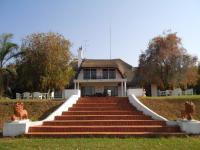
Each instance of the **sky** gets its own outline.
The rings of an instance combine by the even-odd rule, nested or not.
[[[5,33],[10,33],[14,34],[13,42],[15,42],[20,45],[23,38],[33,33],[42,32],[57,32],[63,35],[64,37],[72,42],[71,52],[76,56],[77,54],[77,49],[82,45],[84,49],[84,57],[90,59],[110,59],[110,44],[111,46],[111,58],[120,58],[133,66],[138,66],[138,60],[139,56],[147,47],[150,40],[156,36],[161,35],[169,30],[172,32],[177,32],[177,34],[182,40],[182,44],[187,50],[189,54],[200,57],[200,0],[117,0],[0,0],[0,34]]]

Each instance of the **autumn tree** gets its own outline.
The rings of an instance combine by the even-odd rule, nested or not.
[[[20,90],[21,89],[32,91],[38,91],[40,90],[49,92],[54,89],[62,89],[69,84],[70,80],[74,73],[72,69],[69,64],[71,59],[70,47],[71,45],[70,41],[65,39],[61,34],[55,33],[50,32],[48,33],[40,33],[32,34],[26,37],[22,42],[21,51],[23,51],[23,54],[18,62],[18,68],[17,70],[19,78],[18,86]]]
[[[194,90],[196,94],[200,94],[200,62],[198,65],[198,70],[199,78],[196,85],[194,86]]]
[[[169,34],[164,34],[156,37],[151,40],[146,51],[142,52],[142,53],[139,57],[139,73],[142,78],[142,84],[150,83],[157,84],[160,88],[164,89],[183,86],[185,87],[188,85],[193,85],[197,82],[198,78],[197,65],[196,67],[197,61],[197,57],[192,56],[187,53],[186,49],[184,49],[181,42],[181,38],[178,37],[176,33],[167,33]]]

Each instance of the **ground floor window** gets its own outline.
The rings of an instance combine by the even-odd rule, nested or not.
[[[84,96],[108,96],[109,94],[107,93],[110,93],[110,97],[111,96],[118,96],[118,86],[105,86],[101,88],[93,86],[82,86],[81,89],[81,95]]]
[[[86,87],[82,87],[81,90],[82,96],[91,96],[95,95],[95,88],[92,86],[84,86]]]

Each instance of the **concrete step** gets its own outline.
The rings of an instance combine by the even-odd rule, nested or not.
[[[132,107],[124,107],[126,108],[122,107],[72,107],[68,109],[70,110],[68,111],[111,111],[126,110],[133,110],[131,111],[137,110]]]
[[[71,107],[118,107],[116,108],[121,107],[134,107],[132,106],[128,103],[127,104],[121,103],[123,104],[113,103],[77,103],[79,104],[75,104]]]
[[[68,121],[62,120],[56,120],[52,121],[46,121],[42,124],[44,125],[57,126],[118,126],[136,125],[146,125],[150,126],[153,125],[157,125],[166,126],[166,123],[164,121],[148,120],[66,120]]]
[[[131,104],[129,104],[128,98],[104,97],[85,97],[79,99],[77,103],[72,106],[68,111],[63,112],[61,116],[56,116],[53,121],[46,121],[42,124],[44,125],[31,127],[30,126],[28,134],[25,136],[32,137],[129,137],[144,137],[167,136],[180,136],[185,135],[180,132],[180,128],[176,126],[172,127],[166,125],[166,122],[162,121],[154,120],[150,117],[145,115],[141,112],[136,110]]]
[[[179,127],[171,127],[155,125],[153,126],[146,126],[148,125],[142,126],[50,126],[42,125],[44,126],[39,126],[31,127],[29,128],[29,132],[180,132],[180,131]]]
[[[138,120],[147,120],[151,119],[151,117],[143,115],[60,115],[62,116],[57,116],[56,115],[55,120],[135,120],[133,119]]]
[[[110,100],[102,99],[100,100],[80,100],[76,103],[79,104],[81,104],[84,103],[82,104],[87,103],[111,103],[124,104],[129,103],[129,100]]]
[[[140,115],[138,114],[142,115],[142,112],[136,111],[125,111],[127,110],[123,111],[124,110],[120,111],[66,111],[61,114],[64,115]]]
[[[42,138],[47,137],[62,138],[79,137],[122,137],[120,138],[129,137],[164,137],[179,136],[184,137],[187,135],[183,133],[171,132],[172,133],[165,132],[30,132],[26,134],[25,135],[25,136],[30,137],[38,137]]]

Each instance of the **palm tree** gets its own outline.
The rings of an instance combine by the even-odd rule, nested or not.
[[[11,42],[11,38],[14,36],[11,34],[6,33],[1,35],[0,36],[0,69],[4,68],[6,65],[10,60],[11,59],[16,56],[18,55],[17,50],[17,46],[18,48],[17,44]]]
[[[7,66],[9,63],[10,61],[11,63],[13,58],[18,56],[19,54],[18,50],[17,52],[18,47],[17,44],[11,42],[11,40],[13,36],[13,35],[9,33],[5,33],[1,35],[0,36],[0,96],[4,93],[5,89],[6,87],[7,89],[7,83],[5,86],[4,83],[5,76],[11,75],[9,68]],[[6,78],[7,80],[7,77]]]

